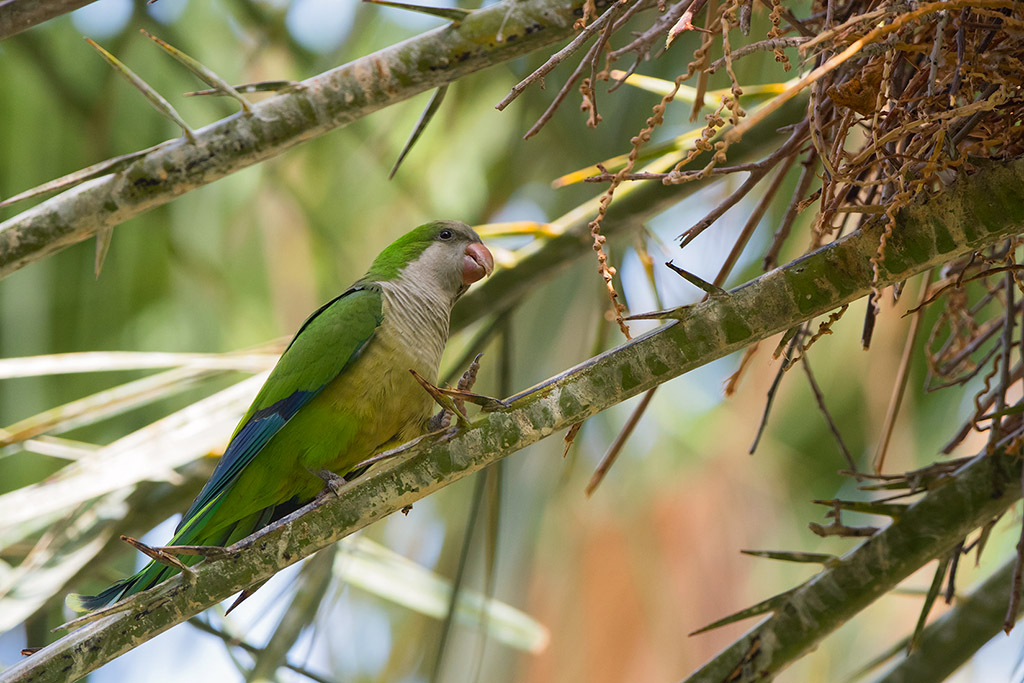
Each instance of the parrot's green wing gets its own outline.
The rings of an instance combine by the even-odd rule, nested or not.
[[[379,287],[372,284],[362,284],[353,287],[320,308],[307,319],[286,350],[236,429],[212,476],[183,517],[176,533],[201,521],[240,474],[277,432],[307,403],[354,362],[371,339],[382,321],[382,295]]]
[[[382,320],[382,297],[380,287],[371,283],[360,283],[326,304],[307,319],[286,350],[240,423],[211,477],[178,526],[171,544],[191,544],[202,531],[204,523],[218,507],[242,472],[289,420],[330,382],[344,372],[359,356],[373,337]],[[94,610],[113,601],[153,586],[178,570],[151,561],[147,566],[133,576],[120,580],[95,596],[69,595],[66,603],[76,611]]]

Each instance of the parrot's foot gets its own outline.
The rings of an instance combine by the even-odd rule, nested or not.
[[[310,471],[325,483],[325,489],[319,494],[318,498],[322,498],[330,492],[336,497],[340,496],[340,492],[343,486],[348,483],[345,478],[335,473],[325,469],[317,471]]]
[[[465,414],[464,404],[468,402],[479,406],[483,412],[493,412],[509,408],[512,404],[503,400],[462,390],[445,389],[431,385],[428,389],[426,382],[417,376],[417,378],[435,401],[441,407],[440,411],[430,418],[427,424],[428,430],[432,432],[446,429],[450,426],[453,414],[461,425],[468,426],[468,419]],[[440,400],[434,392],[441,395]]]
[[[447,389],[438,387],[428,382],[414,371],[409,371],[424,389],[441,408],[443,413],[448,413],[449,417],[445,418],[440,414],[431,419],[429,426],[443,428],[450,424],[451,415],[455,417],[460,426],[469,427],[469,421],[464,411],[465,402],[472,403],[481,407],[484,412],[492,412],[509,408],[510,404],[503,400],[459,389]]]
[[[458,382],[455,390],[442,390],[448,395],[452,397],[457,405],[464,410],[465,401],[479,406],[485,412],[492,412],[509,408],[510,404],[506,401],[471,392],[474,386],[480,366],[480,360],[483,354],[479,352],[474,358],[466,372],[462,376]]]
[[[410,370],[414,377],[441,408],[440,412],[433,416],[427,423],[428,430],[434,432],[447,429],[450,425],[453,415],[461,426],[468,426],[469,422],[465,414],[465,403],[469,402],[479,406],[485,412],[492,412],[509,408],[511,404],[502,400],[471,392],[479,370],[481,354],[477,354],[466,371],[460,379],[455,389],[445,389],[432,385],[414,371]]]
[[[451,424],[452,414],[444,409],[442,409],[430,418],[427,423],[427,428],[428,432],[435,432],[447,429]]]
[[[442,421],[446,419],[450,422],[450,416],[454,416],[461,427],[469,427],[469,421],[464,412],[463,407],[460,406],[447,395],[449,390],[442,389],[432,384],[422,377],[414,370],[410,369],[409,371],[415,379],[438,405],[441,407],[442,413],[447,413],[449,417],[440,417]]]

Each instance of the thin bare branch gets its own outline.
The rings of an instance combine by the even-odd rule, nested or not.
[[[582,0],[506,0],[474,12],[472,19],[428,32],[303,81],[299,86],[253,105],[254,116],[233,115],[197,130],[195,145],[178,139],[159,146],[117,173],[95,179],[44,202],[0,224],[0,278],[46,256],[227,175],[280,154],[294,146],[352,122],[382,108],[493,65],[524,55],[569,36]],[[516,40],[498,39],[499,29]],[[452,60],[454,54],[466,54],[466,59]]]
[[[621,0],[607,9],[599,18],[587,26],[565,47],[554,54],[540,67],[514,86],[511,90],[495,107],[499,111],[503,110],[534,82],[542,79],[563,61],[573,54],[601,29],[615,19],[619,14],[618,10],[621,4]],[[636,3],[644,0],[635,0]]]

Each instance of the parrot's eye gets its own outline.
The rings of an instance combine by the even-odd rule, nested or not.
[[[442,240],[449,240],[453,238],[454,234],[452,230],[448,229],[442,229],[438,234],[438,238]]]

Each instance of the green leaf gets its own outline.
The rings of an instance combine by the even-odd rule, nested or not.
[[[371,593],[412,610],[442,620],[447,612],[452,589],[451,582],[410,560],[362,536],[353,536],[342,542],[343,550],[335,562],[335,575],[340,579]],[[488,636],[513,648],[534,653],[543,651],[551,638],[546,627],[528,615],[505,603],[464,588],[456,604],[455,618],[459,623],[478,629],[486,620]]]

